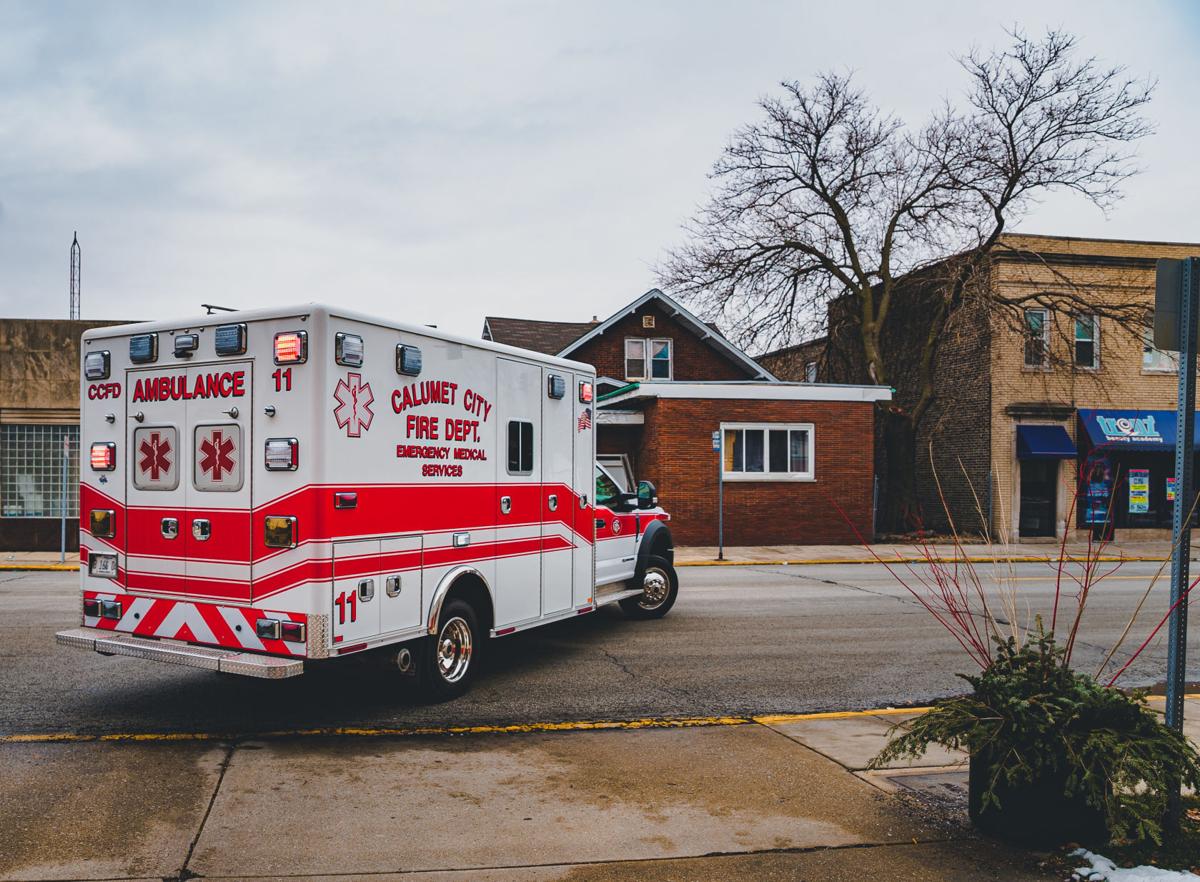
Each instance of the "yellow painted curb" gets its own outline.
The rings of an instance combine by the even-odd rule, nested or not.
[[[0,571],[76,571],[80,569],[79,564],[44,564],[30,563],[28,564],[0,564]]]

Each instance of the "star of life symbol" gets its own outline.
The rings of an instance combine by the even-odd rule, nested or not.
[[[149,480],[157,482],[171,469],[171,462],[170,455],[172,451],[170,440],[162,436],[158,431],[150,433],[149,437],[142,440],[139,446],[139,468],[143,474],[148,475]]]
[[[210,473],[212,482],[220,482],[223,478],[223,473],[232,473],[235,467],[235,462],[231,455],[234,451],[235,443],[233,439],[225,437],[223,429],[215,429],[200,444],[199,450],[202,455],[200,466],[203,472]]]
[[[349,373],[346,380],[340,379],[334,393],[334,397],[338,404],[333,414],[339,428],[346,428],[348,437],[360,437],[361,432],[369,429],[373,419],[373,412],[370,406],[374,399],[369,383],[362,383],[360,373]]]

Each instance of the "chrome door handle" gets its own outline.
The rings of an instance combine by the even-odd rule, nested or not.
[[[374,598],[374,579],[363,579],[358,584],[358,593],[360,601],[367,602]]]
[[[209,520],[205,519],[195,519],[192,523],[192,533],[194,538],[199,541],[206,541],[210,538],[211,532],[211,525]]]
[[[233,407],[228,410],[222,412],[228,416],[232,419],[236,419],[239,415],[239,411],[237,407]]]
[[[385,591],[388,597],[397,597],[401,592],[402,583],[400,575],[392,575],[385,578]]]
[[[550,494],[548,498],[548,507],[551,512],[557,511],[558,506],[558,498],[556,494]]]
[[[161,519],[160,531],[163,538],[172,540],[177,537],[179,529],[178,518],[168,517]]]
[[[502,514],[509,514],[512,506],[512,501],[510,496],[502,496],[500,500],[500,509]]]

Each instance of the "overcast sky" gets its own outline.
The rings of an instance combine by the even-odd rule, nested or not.
[[[1086,51],[1161,81],[1150,113],[1159,131],[1139,148],[1145,170],[1110,217],[1067,195],[1047,202],[1019,226],[1026,232],[1200,241],[1200,115],[1196,108],[1200,19],[1191,3],[1046,3],[619,2],[337,3],[22,3],[0,0],[0,316],[67,317],[68,249],[76,229],[83,249],[83,317],[161,318],[195,314],[201,301],[243,307],[321,300],[477,336],[487,314],[574,320],[606,315],[655,284],[653,268],[708,190],[706,173],[733,129],[756,116],[755,101],[783,79],[804,79],[823,69],[850,69],[880,104],[916,124],[943,96],[956,97],[966,83],[952,56],[1005,42],[1004,26],[1064,26],[1079,36]]]

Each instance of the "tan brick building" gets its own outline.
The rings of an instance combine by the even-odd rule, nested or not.
[[[115,322],[31,319],[0,319],[0,551],[59,548],[62,513],[67,514],[67,548],[78,548],[78,457],[80,338],[85,329]],[[62,482],[64,444],[67,448],[67,483]]]
[[[484,338],[592,363],[598,372],[597,445],[599,462],[631,490],[633,480],[651,480],[670,514],[675,542],[690,545],[718,544],[718,483],[724,486],[724,542],[728,545],[852,543],[873,531],[874,454],[873,435],[875,401],[890,399],[890,390],[872,386],[783,382],[664,293],[654,289],[603,321],[567,323],[495,317],[485,319]],[[722,458],[713,450],[713,433],[723,440]]]
[[[1200,244],[1131,241],[1009,234],[991,259],[983,280],[994,296],[1027,301],[1006,312],[985,308],[986,296],[958,314],[945,332],[936,378],[938,400],[925,421],[918,440],[917,476],[925,522],[941,529],[947,525],[936,489],[935,472],[958,528],[974,532],[987,520],[994,534],[1014,540],[1046,541],[1108,522],[1122,538],[1162,538],[1170,527],[1177,376],[1173,358],[1148,346],[1147,331],[1088,311],[1081,303],[1091,303],[1099,313],[1119,305],[1143,304],[1147,319],[1153,307],[1156,259],[1200,256]],[[784,351],[761,356],[760,363],[787,379],[800,379]],[[906,316],[907,326],[920,329],[920,310]]]

